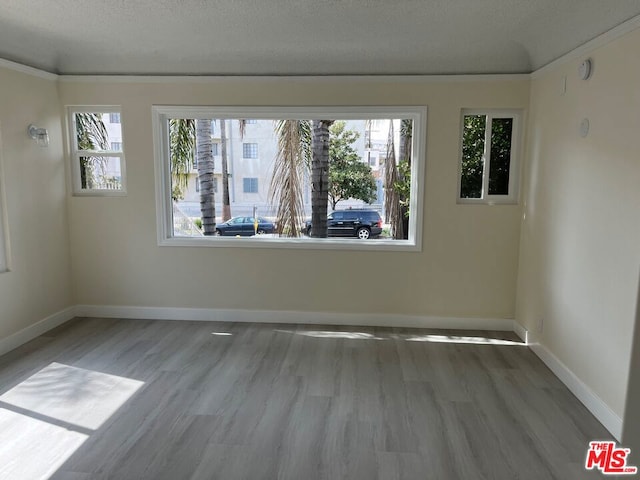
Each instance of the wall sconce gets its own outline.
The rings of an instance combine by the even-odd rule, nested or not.
[[[44,128],[39,128],[32,124],[28,128],[28,134],[30,138],[36,140],[37,144],[41,147],[48,147],[49,143],[49,138],[48,131]]]

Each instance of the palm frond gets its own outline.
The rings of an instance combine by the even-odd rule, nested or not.
[[[195,121],[192,119],[169,119],[169,126],[170,148],[170,166],[172,178],[172,190],[174,197],[181,198],[188,184],[188,176],[194,165],[195,151]]]
[[[305,130],[310,132],[308,121],[300,120],[278,120],[275,124],[275,130],[278,140],[278,152],[275,159],[274,168],[269,190],[269,201],[278,205],[276,215],[276,228],[279,235],[286,234],[291,237],[300,237],[300,224],[304,221],[303,185],[304,173],[306,165],[304,144],[306,140],[303,138]],[[307,128],[302,124],[307,123]]]
[[[75,116],[77,141],[79,150],[109,150],[109,139],[105,124],[102,120],[102,113],[76,113]]]

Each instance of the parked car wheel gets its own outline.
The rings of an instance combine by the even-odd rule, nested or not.
[[[357,230],[357,237],[360,239],[369,239],[370,237],[370,231],[368,228],[362,227]]]
[[[266,233],[265,230],[261,229],[259,229],[258,231],[257,229],[257,234],[260,235],[262,235]]]
[[[218,229],[216,229],[215,232],[215,236],[221,236],[222,234],[220,230]]]

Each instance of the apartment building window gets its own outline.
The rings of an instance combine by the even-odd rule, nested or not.
[[[243,158],[246,159],[257,159],[258,157],[258,144],[256,143],[243,143]]]
[[[219,154],[219,143],[212,143],[212,153],[214,156],[218,156]]]
[[[518,175],[519,167],[518,163],[519,127],[520,113],[516,111],[489,110],[485,111],[462,110],[461,156],[459,182],[459,203],[517,203]]]
[[[246,193],[258,193],[258,178],[253,177],[249,177],[247,178],[243,178],[243,192]]]
[[[120,124],[121,122],[120,113],[118,112],[113,112],[109,113],[109,123],[116,124]]]
[[[125,160],[123,150],[122,131],[120,123],[120,113],[118,107],[92,107],[69,107],[68,114],[71,152],[73,191],[74,195],[124,195],[126,191],[126,183]],[[118,123],[110,122],[113,114],[117,114]]]
[[[245,119],[245,124],[255,124],[257,123],[257,119]]]

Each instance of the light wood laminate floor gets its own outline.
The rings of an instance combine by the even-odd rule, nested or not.
[[[572,479],[601,478],[582,468],[589,440],[612,437],[547,368],[511,333],[374,328],[100,319],[75,319],[0,358],[0,478],[13,480],[43,478],[76,480],[115,479],[191,480],[280,479],[302,480],[487,479]]]

